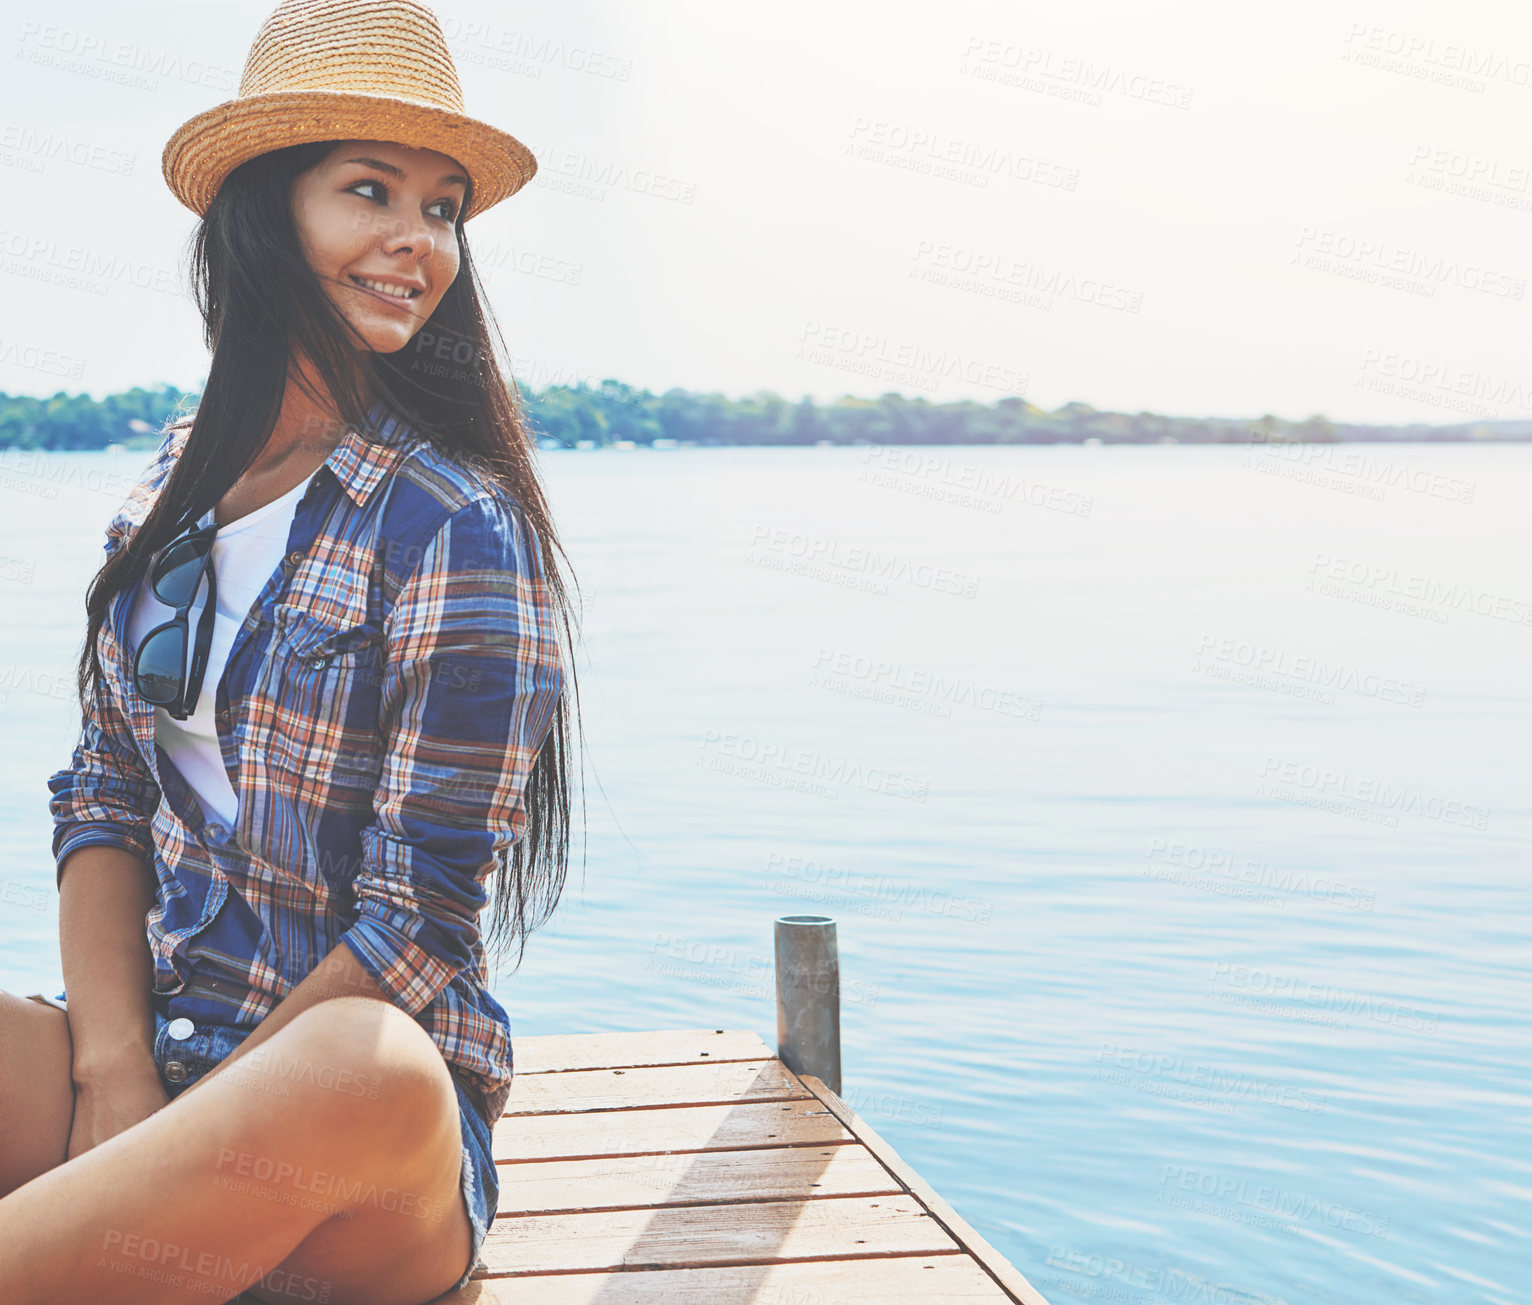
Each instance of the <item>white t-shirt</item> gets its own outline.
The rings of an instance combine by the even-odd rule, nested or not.
[[[185,721],[176,721],[163,706],[155,706],[156,738],[198,798],[207,818],[231,827],[239,807],[223,763],[215,721],[216,693],[235,635],[282,559],[297,506],[312,482],[306,479],[277,499],[219,528],[212,547],[217,596],[208,662],[199,696]],[[149,630],[173,617],[175,612],[152,595],[146,575],[138,587],[129,621],[130,659]],[[208,594],[205,576],[189,615],[188,660]],[[200,520],[201,527],[211,524],[215,514],[211,508]]]

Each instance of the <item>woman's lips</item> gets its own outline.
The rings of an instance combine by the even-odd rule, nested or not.
[[[416,299],[395,297],[373,289],[356,281],[350,281],[353,287],[373,298],[393,308],[401,310],[411,315],[410,308]]]

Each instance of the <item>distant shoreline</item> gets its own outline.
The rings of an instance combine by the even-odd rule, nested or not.
[[[1267,414],[1254,419],[1173,417],[1143,411],[1131,414],[1102,411],[1076,401],[1049,412],[1013,395],[986,405],[968,399],[939,403],[889,392],[873,400],[847,396],[821,405],[806,397],[794,402],[766,390],[737,399],[676,388],[657,394],[608,379],[600,384],[519,389],[528,420],[541,448],[832,447],[920,447],[1131,444],[1196,445],[1511,443],[1532,441],[1532,420],[1473,420],[1447,425],[1416,423],[1382,425],[1336,422],[1318,413],[1296,422]],[[0,449],[52,451],[154,450],[167,422],[193,411],[201,396],[166,385],[154,390],[139,388],[95,400],[88,395],[40,397],[0,395]],[[1427,395],[1421,401],[1482,415],[1493,410],[1459,396]]]

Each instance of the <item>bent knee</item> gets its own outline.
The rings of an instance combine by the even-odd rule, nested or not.
[[[412,1017],[393,1004],[372,998],[347,996],[328,999],[303,1011],[265,1045],[294,1064],[303,1081],[327,1091],[332,1104],[350,1119],[358,1112],[417,1117],[454,1095],[451,1077],[439,1049],[424,1028]]]
[[[413,1173],[459,1147],[457,1108],[452,1078],[438,1048],[421,1026],[401,1009],[374,999],[343,997],[326,1000],[303,1011],[249,1054],[258,1089],[241,1110],[229,1146],[265,1156],[286,1150],[309,1157],[311,1163],[359,1178]]]

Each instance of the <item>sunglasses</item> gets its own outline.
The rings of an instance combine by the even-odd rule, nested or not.
[[[218,525],[193,528],[190,533],[167,544],[151,557],[148,583],[155,598],[175,611],[173,618],[149,631],[138,646],[134,666],[135,687],[142,698],[153,705],[164,707],[175,720],[186,720],[198,699],[210,651],[216,600],[216,569],[209,565]],[[199,621],[188,674],[186,654],[189,630],[189,613],[205,572],[209,581],[208,597]]]

